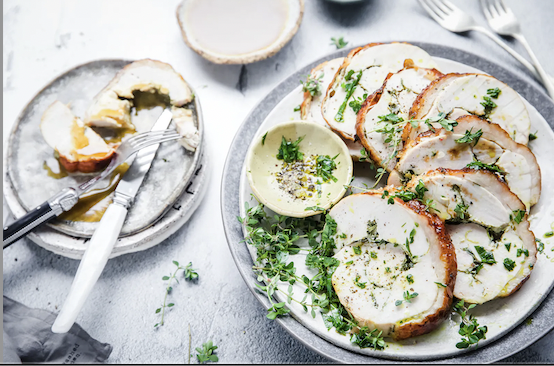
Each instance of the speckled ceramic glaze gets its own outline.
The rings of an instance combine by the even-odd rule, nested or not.
[[[543,336],[554,327],[554,322],[550,315],[554,310],[554,296],[549,294],[552,287],[552,278],[543,279],[544,275],[549,276],[550,268],[546,268],[544,259],[542,264],[544,273],[539,272],[539,263],[530,281],[540,282],[541,292],[529,295],[535,297],[537,301],[525,302],[525,293],[521,291],[512,297],[498,301],[492,305],[496,311],[510,312],[510,303],[520,301],[525,304],[525,309],[519,309],[510,324],[499,328],[482,346],[472,350],[453,352],[449,350],[429,352],[429,354],[414,352],[413,344],[417,339],[412,340],[411,352],[371,352],[353,349],[339,343],[331,335],[324,337],[318,329],[301,315],[286,317],[277,320],[287,331],[311,348],[336,361],[356,363],[386,363],[392,360],[432,360],[444,363],[477,363],[498,361],[525,348]],[[245,196],[240,181],[244,174],[243,166],[248,144],[254,136],[260,133],[259,128],[262,122],[267,129],[265,121],[271,118],[271,114],[286,97],[297,88],[298,79],[307,74],[311,68],[325,60],[347,55],[347,50],[330,55],[303,68],[280,84],[253,110],[239,130],[229,152],[224,172],[222,188],[222,214],[229,246],[239,269],[248,286],[265,308],[270,306],[267,298],[255,291],[256,275],[250,270],[253,263],[251,254],[245,244],[242,229],[236,218],[241,212]],[[450,59],[486,72],[505,82],[521,94],[538,112],[534,112],[539,119],[541,115],[552,126],[554,118],[554,106],[545,93],[535,87],[535,83],[518,76],[488,60],[464,51],[444,46],[421,43],[415,43],[432,55],[446,59],[445,64]],[[547,196],[552,193],[553,187],[548,181],[546,170],[552,171],[552,161],[543,157],[543,196],[535,212],[547,213],[551,199]],[[542,120],[540,140],[543,137],[543,144],[537,149],[551,149],[552,132]],[[533,323],[529,325],[522,321],[532,313]],[[532,289],[533,284],[528,282],[521,290]],[[544,226],[544,218],[537,217],[538,225]]]
[[[345,186],[349,183],[352,177],[353,165],[347,146],[338,136],[330,130],[316,123],[304,121],[289,121],[277,125],[267,131],[265,135],[253,140],[246,163],[246,174],[251,187],[258,200],[277,213],[292,217],[303,217],[312,216],[323,211],[308,208],[319,207],[327,209],[340,200],[346,192]],[[303,138],[299,145],[299,149],[304,155],[306,159],[312,156],[326,155],[335,158],[336,169],[332,172],[337,181],[330,180],[320,184],[320,194],[314,191],[312,197],[307,197],[303,200],[296,198],[283,189],[277,179],[283,165],[283,161],[277,159],[276,155],[281,145],[283,137],[289,141],[295,141],[299,138]]]

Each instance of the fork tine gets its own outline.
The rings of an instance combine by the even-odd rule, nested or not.
[[[491,14],[492,18],[499,17],[500,15],[495,6],[493,1],[488,0],[488,7]]]
[[[441,0],[429,0],[430,2],[431,3],[445,15],[443,16],[447,16],[453,11],[446,7]]]
[[[443,19],[444,15],[437,13],[428,3],[429,0],[419,0],[419,1],[421,5],[434,20],[439,23],[439,24],[443,22]]]
[[[442,0],[442,1],[446,7],[447,6],[452,11],[459,11],[460,9],[452,3],[450,1],[446,0]]]
[[[157,144],[160,144],[164,142],[167,142],[175,140],[181,137],[181,136],[177,134],[175,135],[162,138],[145,141],[139,144],[135,147],[133,149],[134,151],[138,151],[149,146]]]
[[[487,1],[485,0],[480,0],[480,4],[484,14],[487,20],[488,21],[490,22],[492,18],[492,16],[487,6]]]

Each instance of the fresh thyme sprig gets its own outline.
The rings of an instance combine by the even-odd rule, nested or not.
[[[460,349],[464,349],[474,344],[477,344],[481,340],[486,338],[486,334],[488,329],[487,326],[480,326],[476,318],[472,315],[467,316],[468,311],[472,309],[477,305],[471,304],[466,307],[464,300],[459,300],[454,306],[453,310],[461,316],[461,320],[459,332],[463,339],[455,345]]]
[[[331,39],[331,43],[329,44],[336,46],[337,49],[341,49],[345,47],[348,43],[348,41],[345,41],[343,37],[339,37],[339,38],[332,37]]]
[[[366,134],[374,132],[381,133],[384,139],[384,143],[386,143],[394,150],[381,162],[381,166],[377,170],[376,181],[372,188],[376,187],[386,172],[386,168],[389,164],[399,153],[402,140],[401,133],[406,125],[410,123],[413,128],[417,128],[420,124],[425,124],[428,128],[434,132],[435,130],[432,123],[438,123],[445,129],[448,131],[452,131],[454,127],[458,125],[457,121],[447,119],[445,112],[440,112],[437,116],[426,119],[416,119],[406,120],[394,113],[390,113],[382,116],[378,116],[379,120],[377,128],[365,132]]]
[[[211,339],[209,342],[203,343],[201,348],[199,347],[196,348],[197,354],[197,358],[200,363],[213,362],[218,362],[219,360],[218,356],[214,354],[214,351],[219,348],[212,343]]]
[[[337,223],[327,214],[321,214],[320,218],[312,217],[300,219],[280,215],[268,216],[262,204],[252,207],[245,203],[246,217],[237,219],[245,226],[247,234],[245,238],[246,243],[255,247],[258,252],[253,270],[258,274],[258,282],[265,282],[265,285],[257,285],[257,289],[265,293],[270,301],[267,317],[271,319],[287,315],[290,311],[286,305],[295,302],[315,318],[319,309],[324,323],[328,329],[334,328],[339,333],[344,335],[348,332],[358,332],[356,336],[352,336],[351,341],[361,347],[371,347],[375,349],[383,349],[386,345],[380,333],[371,332],[364,328],[360,328],[354,318],[341,304],[332,286],[332,275],[340,263],[334,256],[335,242],[334,238],[337,233]],[[311,278],[297,275],[294,262],[289,260],[289,256],[297,254],[302,250],[309,250],[305,262],[307,267],[318,272]],[[302,299],[295,298],[293,288],[294,283],[305,287]],[[278,291],[286,297],[286,302],[275,302],[272,297]],[[308,241],[309,249],[299,247],[296,242],[302,238]],[[278,287],[278,283],[289,284],[287,292]]]
[[[309,92],[312,97],[321,94],[321,85],[322,79],[324,75],[322,72],[317,78],[311,75],[311,74],[307,76],[306,81],[302,81],[301,79],[300,83],[302,84],[302,88],[303,92]]]
[[[163,281],[167,281],[163,303],[161,307],[156,309],[155,312],[157,314],[161,313],[161,317],[160,322],[156,323],[153,327],[164,326],[164,318],[166,309],[174,307],[174,303],[167,303],[168,296],[173,290],[171,284],[174,279],[178,284],[179,282],[176,276],[179,271],[183,269],[185,280],[190,281],[196,280],[199,276],[197,272],[192,267],[191,261],[187,266],[183,267],[175,259],[172,263],[177,267],[174,272],[168,276],[163,276],[162,279]]]

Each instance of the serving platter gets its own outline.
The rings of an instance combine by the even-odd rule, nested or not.
[[[51,178],[45,164],[52,170],[59,169],[52,149],[44,141],[39,127],[42,114],[51,103],[57,100],[69,105],[76,116],[82,117],[92,99],[114,76],[121,68],[133,61],[125,60],[98,60],[75,67],[56,78],[39,92],[22,111],[12,129],[4,156],[5,196],[16,196],[17,204],[10,203],[10,208],[17,217],[24,215],[16,205],[27,211],[41,203],[65,187],[78,185],[90,179],[97,173],[86,174],[78,173],[57,179]],[[134,234],[151,225],[164,214],[185,189],[200,160],[201,148],[193,153],[186,151],[177,141],[162,144],[128,215],[121,232],[122,236]],[[73,221],[57,218],[46,224],[52,228],[74,237],[89,238],[94,232],[99,222]],[[139,118],[132,116],[138,132],[148,131],[162,111],[162,106],[140,112]],[[203,122],[201,108],[197,97],[188,107],[191,108],[199,130],[199,136],[203,137]],[[98,204],[106,206],[111,200],[111,196],[107,196]]]
[[[480,341],[479,348],[460,351],[454,346],[459,338],[456,325],[450,320],[445,321],[441,327],[428,335],[397,343],[391,343],[385,351],[361,350],[351,345],[346,338],[326,329],[319,317],[313,319],[300,309],[291,308],[293,316],[277,320],[285,329],[315,350],[332,359],[345,362],[387,362],[383,358],[398,360],[423,360],[438,359],[458,362],[494,362],[522,349],[538,339],[554,326],[544,309],[554,308],[553,297],[548,295],[553,286],[554,266],[550,259],[540,254],[531,278],[519,292],[508,298],[494,301],[474,310],[481,323],[490,326],[486,341]],[[244,237],[241,226],[236,220],[237,215],[244,216],[244,202],[250,199],[250,191],[241,168],[248,145],[254,136],[264,132],[273,124],[283,122],[295,117],[293,109],[302,100],[298,80],[304,78],[311,68],[325,60],[343,56],[348,52],[344,51],[328,56],[300,70],[278,86],[254,109],[239,130],[230,150],[224,173],[222,189],[222,211],[226,233],[231,251],[242,275],[252,291],[265,307],[269,307],[266,297],[255,292],[256,277],[251,269],[252,263],[251,252],[242,241]],[[551,178],[552,162],[548,159],[554,152],[552,146],[554,135],[544,118],[550,122],[554,116],[554,107],[545,94],[535,88],[532,83],[483,58],[464,51],[438,45],[415,43],[435,57],[442,72],[470,72],[476,69],[490,74],[507,83],[533,104],[527,106],[531,115],[533,132],[537,129],[539,138],[530,145],[537,155],[543,176],[543,192],[540,202],[532,211],[532,228],[537,236],[545,241],[546,253],[552,245],[541,236],[549,230],[554,217],[552,212],[554,191]],[[371,177],[372,172],[355,169],[355,177]],[[519,325],[536,309],[532,325]],[[303,260],[294,263],[300,268]]]

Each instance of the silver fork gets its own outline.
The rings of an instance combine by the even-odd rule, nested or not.
[[[511,36],[523,44],[542,80],[550,96],[554,99],[554,86],[551,78],[544,69],[521,31],[519,22],[510,8],[506,6],[503,0],[480,0],[481,6],[490,27],[498,34],[506,36]]]
[[[40,205],[35,208],[18,220],[3,228],[3,248],[7,247],[37,226],[66,211],[70,210],[78,201],[80,196],[91,188],[99,181],[105,178],[114,171],[116,167],[123,163],[143,148],[153,145],[174,140],[181,138],[181,136],[175,129],[168,129],[160,131],[149,131],[135,135],[120,144],[116,150],[109,164],[103,172],[86,182],[76,187],[71,187],[65,188]]]
[[[421,5],[434,20],[447,30],[457,33],[472,30],[478,31],[486,35],[494,41],[527,68],[537,79],[542,80],[540,75],[532,64],[511,48],[504,43],[498,36],[476,23],[472,16],[466,13],[447,0],[418,0]]]

